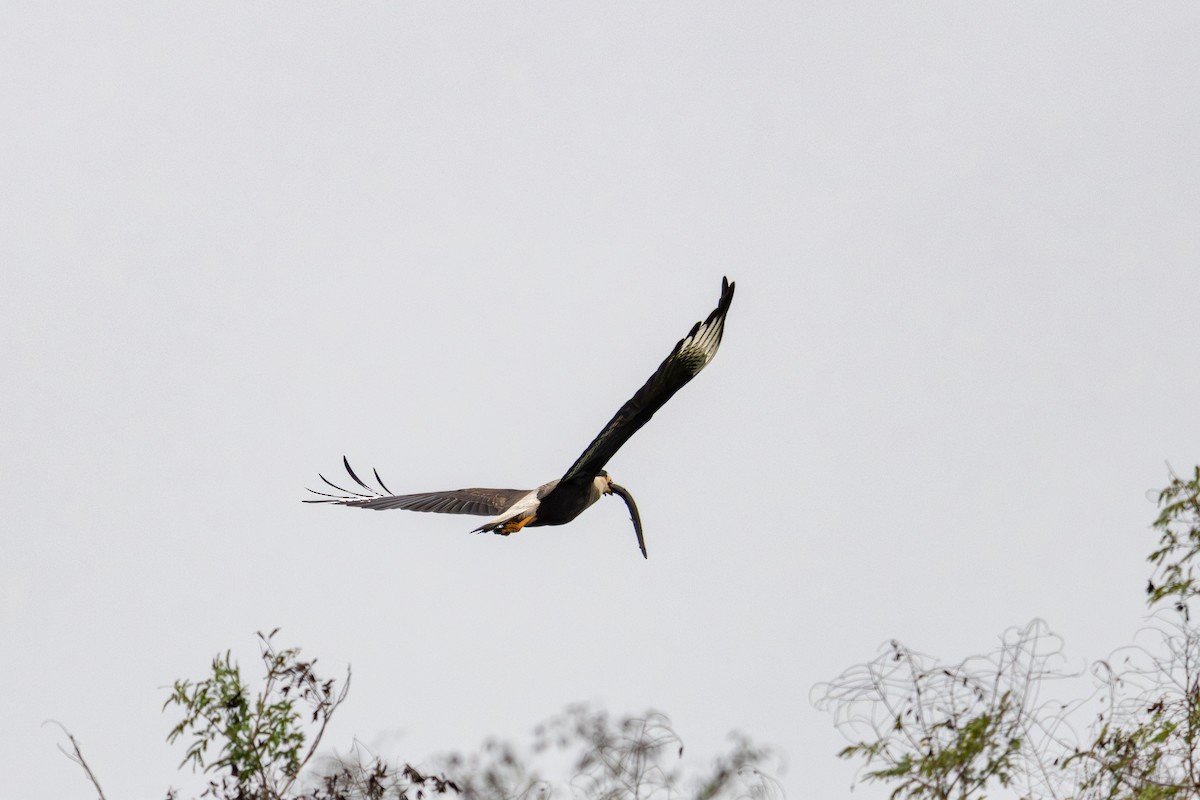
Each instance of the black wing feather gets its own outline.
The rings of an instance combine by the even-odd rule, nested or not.
[[[343,488],[333,483],[322,474],[318,474],[320,479],[329,486],[346,495],[361,497],[370,497],[375,496],[370,494],[365,495],[349,490]]]
[[[392,494],[390,490],[384,483],[379,475],[378,470],[373,468],[373,472],[376,480],[380,487],[388,494]]]
[[[348,459],[345,455],[343,458],[344,467],[351,478],[360,486],[370,492],[376,492],[371,487],[366,484],[356,475],[348,461]]]

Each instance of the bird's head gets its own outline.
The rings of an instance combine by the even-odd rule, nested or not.
[[[601,470],[595,479],[596,486],[600,490],[602,494],[613,494],[613,482],[611,478],[605,470]]]

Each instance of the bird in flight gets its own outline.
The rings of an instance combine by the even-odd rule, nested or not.
[[[724,277],[718,306],[683,337],[644,385],[623,405],[563,476],[532,490],[476,488],[398,495],[391,493],[374,469],[375,488],[358,477],[344,456],[343,461],[347,473],[359,490],[342,488],[319,474],[320,479],[339,494],[308,490],[324,499],[304,500],[308,503],[328,503],[378,510],[391,509],[486,516],[491,517],[472,532],[491,532],[506,536],[527,527],[567,524],[607,493],[621,497],[629,510],[641,553],[648,559],[640,516],[631,493],[613,481],[604,468],[609,460],[670,398],[701,371],[714,358],[722,338],[726,318],[736,287]]]

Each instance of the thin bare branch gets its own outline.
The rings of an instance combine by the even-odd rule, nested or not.
[[[75,738],[62,724],[55,720],[48,720],[42,725],[52,724],[58,727],[69,740],[73,749],[69,753],[61,744],[57,745],[58,749],[69,759],[81,767],[98,794],[99,800],[106,800],[104,793],[96,777],[87,763]]]

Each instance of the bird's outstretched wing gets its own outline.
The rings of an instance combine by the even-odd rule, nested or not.
[[[654,413],[708,364],[715,356],[722,338],[725,320],[734,294],[735,284],[723,278],[721,295],[718,305],[705,320],[696,323],[688,334],[678,342],[672,351],[648,380],[618,411],[561,479],[559,485],[592,480],[629,438],[650,420]]]
[[[307,503],[328,503],[379,510],[394,509],[428,512],[493,516],[507,509],[520,498],[528,494],[532,490],[476,488],[400,495],[391,494],[380,478],[377,471],[372,470],[379,488],[368,485],[358,477],[344,456],[343,462],[348,475],[365,493],[340,487],[321,475],[320,479],[341,494],[336,495],[309,489],[312,493],[326,499],[303,500]]]

